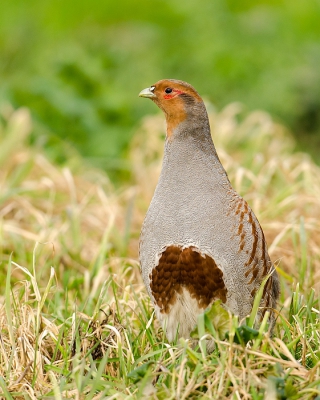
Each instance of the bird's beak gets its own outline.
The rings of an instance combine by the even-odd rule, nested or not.
[[[153,93],[152,88],[145,88],[147,89],[143,89],[139,94],[139,97],[150,98],[151,98],[151,99],[156,97],[157,96]],[[153,89],[154,91],[154,86]]]

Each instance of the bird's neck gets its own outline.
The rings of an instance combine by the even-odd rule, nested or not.
[[[174,131],[171,137],[167,137],[165,145],[162,171],[161,176],[161,181],[168,179],[180,181],[185,180],[187,185],[192,184],[191,180],[196,182],[208,179],[214,179],[215,175],[217,179],[228,180],[226,173],[221,164],[211,137],[210,128],[208,118],[198,118],[192,121],[187,120],[180,124]]]
[[[199,102],[190,106],[185,108],[175,109],[175,112],[171,114],[166,113],[167,135],[167,139],[172,141],[178,139],[186,138],[188,136],[193,136],[199,140],[208,141],[212,141],[211,137],[209,121],[207,113],[205,106],[203,102]]]
[[[218,158],[212,139],[209,121],[207,113],[204,108],[200,113],[199,110],[189,110],[186,118],[175,125],[172,122],[169,116],[167,116],[167,132],[165,152],[174,152],[174,157],[178,159],[184,159],[186,154],[195,154],[197,158],[202,152],[207,157],[214,157]]]

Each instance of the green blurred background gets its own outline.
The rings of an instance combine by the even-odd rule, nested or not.
[[[320,0],[299,1],[285,0],[138,0],[93,0],[89,1],[53,0],[2,0],[0,14],[0,103],[10,102],[14,107],[29,106],[35,120],[32,141],[43,146],[52,158],[60,162],[66,162],[74,147],[94,164],[107,170],[114,179],[128,177],[128,166],[125,161],[128,144],[143,115],[158,112],[151,102],[136,97],[140,90],[163,78],[174,78],[188,81],[203,95],[219,108],[233,101],[241,101],[248,110],[259,108],[270,112],[275,118],[289,126],[296,136],[299,148],[308,150],[318,162],[320,147]]]

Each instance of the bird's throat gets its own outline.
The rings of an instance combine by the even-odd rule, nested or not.
[[[166,114],[167,132],[167,137],[170,141],[172,138],[174,133],[181,124],[187,119],[187,115],[185,111],[184,107],[175,107],[175,109],[174,113]]]

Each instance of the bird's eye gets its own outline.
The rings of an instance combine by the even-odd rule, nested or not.
[[[174,90],[171,88],[166,88],[165,91],[165,93],[169,94],[170,93]]]

